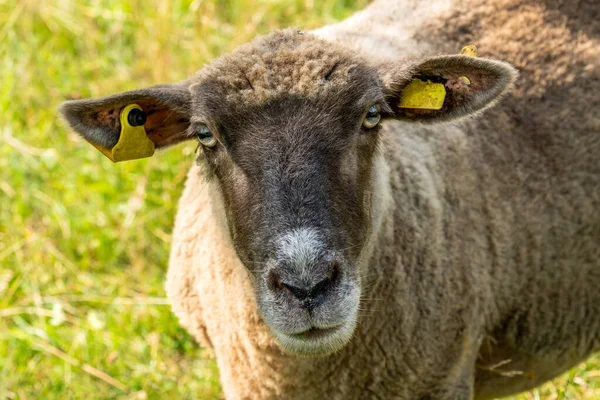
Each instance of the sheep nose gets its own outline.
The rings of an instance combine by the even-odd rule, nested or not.
[[[271,270],[269,274],[269,287],[275,292],[297,300],[302,308],[312,311],[316,307],[323,303],[328,293],[337,286],[340,276],[340,266],[335,260],[317,269],[323,272],[308,280],[302,280],[288,273],[275,269]]]

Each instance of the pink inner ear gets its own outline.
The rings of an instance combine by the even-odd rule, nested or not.
[[[463,75],[455,74],[445,74],[443,75],[446,80],[445,87],[451,91],[460,94],[464,94],[475,93],[487,88],[493,84],[495,77],[481,70],[474,70],[468,72]],[[465,82],[464,77],[468,78],[470,83]]]
[[[93,125],[99,125],[113,128],[117,133],[120,129],[120,108],[117,109],[113,108],[112,109],[101,111],[95,113],[87,114],[86,119],[86,124]]]
[[[447,79],[445,87],[450,90],[463,93],[467,93],[470,89],[472,82],[468,77],[464,76],[450,76],[445,78]]]
[[[189,120],[180,113],[166,109],[161,109],[149,115],[145,125],[148,136],[159,147],[171,145],[181,141],[186,130],[189,124]]]

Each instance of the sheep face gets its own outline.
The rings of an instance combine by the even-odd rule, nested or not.
[[[216,191],[214,210],[224,210],[223,224],[230,234],[233,246],[252,279],[260,313],[283,349],[299,355],[324,355],[340,349],[350,340],[356,324],[361,291],[361,276],[366,272],[365,251],[377,230],[378,204],[374,199],[378,160],[382,159],[379,119],[395,118],[407,121],[433,122],[471,115],[488,106],[510,86],[515,74],[508,64],[462,56],[435,57],[419,61],[370,64],[342,47],[292,29],[262,37],[211,63],[190,80],[179,84],[158,86],[99,99],[66,102],[61,110],[73,128],[102,151],[108,151],[119,139],[119,113],[127,104],[136,103],[148,115],[144,125],[149,139],[160,148],[188,139],[198,138],[201,150],[198,161],[204,168],[208,180]],[[416,77],[445,83],[446,100],[440,110],[402,109],[399,105],[403,88]]]
[[[211,131],[218,145],[203,148],[201,160],[220,189],[225,207],[229,230],[239,257],[253,275],[260,312],[286,350],[306,354],[321,353],[336,350],[349,339],[355,322],[360,293],[358,260],[371,228],[371,193],[372,167],[379,139],[378,128],[364,128],[368,110],[382,103],[376,91],[370,97],[349,92],[340,97],[310,99],[287,95],[272,103],[249,109],[237,115],[218,116],[213,113],[210,121],[199,122],[195,130],[203,130],[206,125],[219,127]],[[207,93],[207,87],[201,85],[198,92]]]
[[[215,62],[199,74],[199,80],[190,88],[193,104],[191,130],[199,135],[203,148],[199,160],[221,194],[228,226],[237,254],[252,276],[260,313],[284,349],[294,353],[309,355],[326,354],[341,348],[351,337],[355,326],[360,295],[360,264],[361,254],[372,228],[372,193],[373,163],[380,139],[378,121],[387,108],[376,71],[343,51],[326,49],[319,40],[307,40],[295,32],[287,32],[281,36],[272,36],[262,43]]]

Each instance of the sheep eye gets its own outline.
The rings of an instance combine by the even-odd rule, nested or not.
[[[364,118],[362,126],[368,129],[374,128],[379,122],[381,118],[380,111],[380,106],[378,105],[372,105],[368,110]]]
[[[197,138],[201,144],[207,147],[212,147],[216,145],[217,143],[216,139],[215,139],[210,130],[206,125],[199,125],[196,129]]]

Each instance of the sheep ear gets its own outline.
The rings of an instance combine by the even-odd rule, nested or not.
[[[187,139],[185,134],[190,123],[190,96],[187,82],[174,84],[160,85],[138,90],[130,91],[96,99],[77,100],[67,101],[61,104],[59,109],[71,127],[75,131],[114,161],[145,157],[152,155],[154,147],[159,148],[169,146]],[[138,119],[133,125],[125,124],[134,134],[126,145],[133,148],[126,149],[127,154],[120,159],[114,159],[112,153],[119,141],[118,147],[122,147],[121,135],[124,131],[122,122],[127,121],[121,115],[123,111],[130,113],[132,108],[138,108],[142,113],[136,111]],[[148,146],[152,148],[140,156],[138,146],[143,147]]]
[[[517,71],[509,64],[499,61],[463,55],[451,55],[434,57],[416,62],[408,67],[389,65],[384,68],[383,77],[386,97],[395,117],[401,120],[430,123],[453,120],[467,116],[474,116],[493,105],[510,90],[517,76]]]

